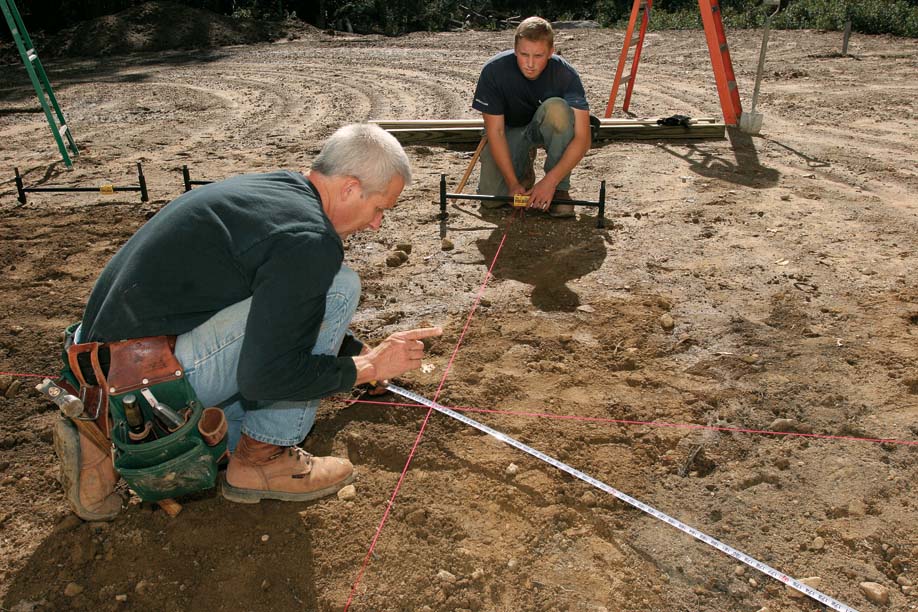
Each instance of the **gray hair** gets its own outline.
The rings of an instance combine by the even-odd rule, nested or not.
[[[351,124],[340,128],[328,139],[320,152],[311,165],[312,170],[327,176],[350,176],[358,179],[367,194],[384,193],[395,176],[400,174],[406,187],[410,184],[412,177],[409,159],[396,138],[378,126],[371,124]]]

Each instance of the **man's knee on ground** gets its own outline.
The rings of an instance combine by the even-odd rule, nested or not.
[[[570,128],[573,123],[573,111],[567,102],[561,98],[551,98],[542,103],[544,111],[543,125],[548,126],[555,132],[562,132]]]

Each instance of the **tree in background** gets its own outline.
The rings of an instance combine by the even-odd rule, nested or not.
[[[619,25],[630,15],[632,0],[537,0],[533,3],[514,0],[157,0],[161,3],[172,2],[225,15],[262,20],[278,20],[293,16],[322,28],[350,29],[356,32],[395,35],[418,30],[442,31],[465,25],[480,28],[506,28],[508,18],[538,14],[550,20],[569,19],[594,19],[604,26]],[[787,0],[787,7],[775,20],[773,28],[792,28],[841,29],[849,19],[855,31],[866,33],[891,33],[906,36],[918,36],[918,0]],[[118,12],[142,4],[143,0],[19,0],[18,5],[30,32],[44,31],[51,33],[81,21]],[[652,22],[654,28],[689,28],[700,27],[696,0],[656,0]],[[730,27],[759,27],[769,9],[759,0],[722,0],[726,25]],[[10,32],[0,27],[8,41]]]

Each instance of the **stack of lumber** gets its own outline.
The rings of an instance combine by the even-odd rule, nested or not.
[[[689,126],[669,126],[659,125],[656,119],[601,119],[596,138],[597,141],[613,140],[646,140],[724,138],[725,134],[725,125],[716,119],[710,118],[689,119]],[[375,120],[371,121],[391,133],[403,144],[475,144],[480,140],[484,126],[482,119],[462,119],[460,120]]]

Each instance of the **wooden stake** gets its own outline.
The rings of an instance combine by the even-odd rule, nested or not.
[[[182,510],[182,506],[172,498],[168,498],[158,501],[157,503],[159,506],[168,516],[173,517],[177,516]]]
[[[456,193],[463,193],[464,188],[481,153],[487,142],[487,135],[483,135],[474,153],[473,154],[466,170],[458,185]]]
[[[844,56],[848,56],[848,50],[849,40],[851,32],[851,22],[852,21],[848,20],[845,25],[843,36],[842,55]]]

